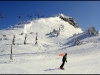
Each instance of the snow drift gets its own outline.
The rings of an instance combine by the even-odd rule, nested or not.
[[[77,74],[79,73],[84,74],[88,73],[95,74],[99,73],[100,65],[99,66],[100,61],[98,60],[100,57],[100,49],[99,51],[100,45],[100,35],[96,36],[88,37],[83,33],[82,29],[77,26],[76,22],[70,17],[61,14],[51,17],[47,18],[41,18],[33,20],[29,20],[28,22],[19,24],[17,26],[17,24],[13,27],[2,30],[0,30],[0,70],[0,74]],[[67,61],[69,62],[65,63],[65,70],[60,70],[58,69],[62,62],[62,60],[61,62],[62,57],[58,55],[61,53],[68,53]],[[75,37],[79,37],[81,39],[82,45],[78,46],[73,46],[73,40]],[[15,35],[15,45],[13,45],[12,50],[12,59],[14,60],[10,60],[10,54],[13,35]],[[27,34],[26,43],[25,45],[24,43],[25,35]],[[36,35],[37,37],[37,44],[35,44],[36,40]],[[68,19],[71,18],[71,20]],[[81,37],[83,37],[84,35],[84,38]]]

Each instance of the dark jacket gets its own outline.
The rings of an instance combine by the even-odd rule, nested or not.
[[[67,63],[67,55],[64,55],[62,61],[65,62],[66,61]]]

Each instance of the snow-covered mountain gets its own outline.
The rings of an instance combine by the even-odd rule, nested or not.
[[[65,74],[80,73],[84,74],[89,73],[100,73],[99,70],[99,63],[100,61],[98,60],[100,57],[99,53],[100,53],[99,49],[100,47],[99,42],[100,44],[100,35],[89,37],[82,30],[75,21],[72,17],[69,17],[62,14],[58,14],[60,15],[55,15],[51,17],[46,18],[42,18],[30,20],[17,24],[6,29],[0,30],[0,70],[0,74],[42,74],[61,74],[61,73]],[[67,59],[68,61],[65,65],[65,70],[62,70],[64,71],[58,69],[62,62],[62,57],[59,56],[60,53],[68,53]],[[15,34],[15,45],[12,46],[12,56],[13,60],[10,60],[11,45],[12,43],[13,37]],[[77,36],[80,39],[81,43],[81,45],[77,46],[74,45],[74,40]],[[26,44],[24,44],[24,40],[27,33],[26,42]],[[36,35],[37,37],[37,44],[35,44],[36,42]]]

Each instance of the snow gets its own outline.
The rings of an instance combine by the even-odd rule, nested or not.
[[[18,28],[16,28],[5,30],[0,30],[0,70],[0,74],[98,74],[100,73],[99,68],[100,70],[100,49],[100,35],[96,36],[88,37],[83,32],[81,28],[75,28],[67,22],[66,22],[62,20],[57,16],[54,17],[44,18],[42,18],[38,19],[30,21],[30,22],[25,24]],[[64,65],[65,70],[62,70],[58,69],[62,62],[62,56],[59,56],[60,53],[66,53],[68,54],[67,59],[68,62]],[[62,26],[65,28],[62,28],[58,37],[54,36],[50,36],[50,34],[49,33],[53,31],[53,29],[59,30],[59,26],[61,28]],[[82,45],[77,46],[73,46],[73,40],[76,36],[80,38],[82,43]],[[10,54],[13,35],[15,35],[15,45],[13,45],[12,50],[12,56],[13,60],[10,60]],[[23,44],[25,36],[25,34],[21,35],[20,34],[22,33],[26,33],[27,35],[27,40],[26,45]],[[36,33],[38,33],[38,41],[37,39],[38,44],[35,44],[35,41]],[[6,35],[6,37],[1,36],[3,35]],[[33,32],[33,34],[30,34],[30,32]]]

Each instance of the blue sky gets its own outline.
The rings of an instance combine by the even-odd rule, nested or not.
[[[61,13],[67,16],[73,17],[74,20],[78,23],[79,27],[83,29],[85,31],[88,27],[93,26],[98,30],[100,31],[100,24],[99,26],[100,22],[100,1],[0,1],[0,13],[3,13],[4,17],[3,20],[1,17],[0,20],[0,29],[4,29],[10,26],[12,26],[16,24],[20,21],[22,21],[30,19],[31,18],[27,17],[28,15],[32,14],[32,17],[35,18],[35,14],[36,12],[40,12],[40,15],[48,16],[52,16],[54,13],[54,15],[60,13]],[[22,16],[20,19],[17,16],[18,14]]]

